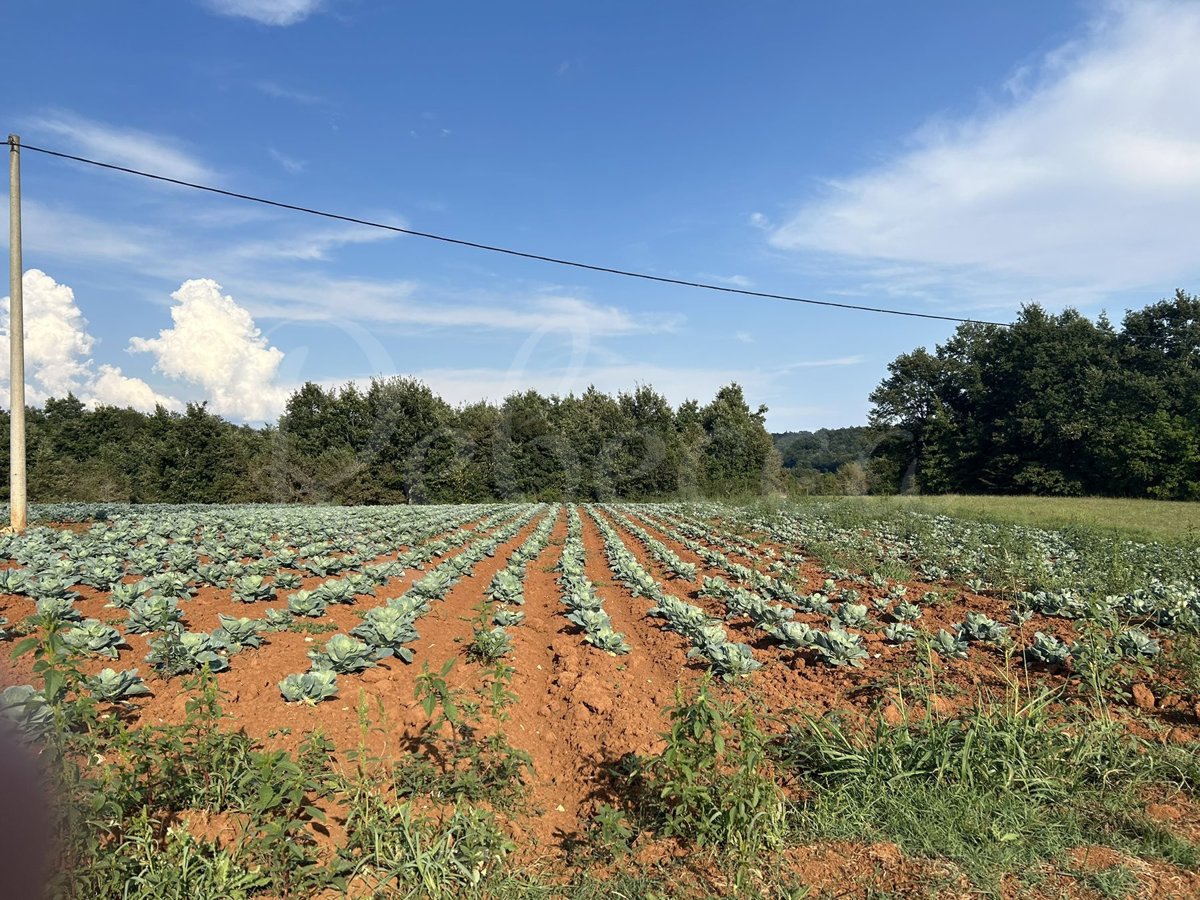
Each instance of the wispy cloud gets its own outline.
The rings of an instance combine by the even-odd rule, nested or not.
[[[739,288],[749,288],[753,286],[754,282],[749,278],[745,276],[736,274],[729,276],[724,276],[705,273],[701,273],[700,280],[708,281]]]
[[[815,360],[798,361],[783,366],[777,371],[784,372],[805,368],[818,368],[852,366],[864,363],[865,357],[860,355],[843,357]]]
[[[154,133],[102,123],[65,111],[55,111],[26,119],[23,126],[34,135],[46,134],[63,139],[70,148],[88,156],[98,157],[100,161],[118,163],[125,166],[188,181],[211,181],[216,179],[215,173],[182,147],[178,141]]]
[[[205,0],[205,4],[216,13],[227,16],[246,18],[268,25],[279,26],[289,26],[302,21],[318,11],[324,4],[324,0]]]
[[[425,382],[449,402],[456,404],[473,402],[483,399],[499,402],[512,393],[533,389],[547,395],[581,394],[590,386],[611,394],[632,390],[639,385],[650,385],[675,405],[692,398],[705,402],[711,399],[720,387],[736,380],[754,396],[760,395],[770,382],[770,375],[757,370],[719,367],[674,367],[636,363],[599,365],[585,363],[574,367],[538,369],[468,368],[430,368],[409,373]]]
[[[266,80],[254,82],[255,89],[266,96],[276,99],[282,99],[306,105],[319,105],[326,102],[322,96],[281,85],[273,81]]]
[[[826,196],[802,207],[769,238],[775,246],[827,258],[857,274],[862,284],[887,282],[879,274],[892,267],[902,271],[898,290],[917,295],[953,294],[971,301],[1016,303],[1084,292],[1096,295],[1154,285],[1172,285],[1200,273],[1195,250],[1195,211],[1200,204],[1200,79],[1195,78],[1195,48],[1200,45],[1200,3],[1116,2],[1105,5],[1085,36],[1047,55],[1039,65],[1019,70],[1003,85],[1008,98],[963,121],[931,123],[917,131],[909,149],[882,166],[829,182]]]
[[[203,230],[175,228],[176,217],[161,227],[130,224],[27,201],[25,244],[29,256],[72,263],[82,259],[119,268],[134,265],[139,275],[158,282],[147,282],[144,298],[158,298],[163,280],[177,284],[188,277],[209,276],[224,284],[260,319],[375,324],[552,334],[593,338],[675,332],[686,319],[680,314],[640,313],[576,296],[570,286],[535,289],[509,289],[474,297],[411,280],[344,277],[329,273],[342,249],[398,238],[394,232],[347,224],[300,230],[291,221],[251,216],[221,232],[219,213],[210,223],[201,212],[189,210],[187,222],[204,225]],[[394,214],[376,213],[372,217],[403,226],[406,221]],[[168,204],[162,213],[172,217],[174,205]],[[296,268],[296,262],[313,263],[313,267]]]
[[[311,229],[271,239],[250,241],[237,246],[233,252],[236,257],[249,260],[274,259],[304,261],[324,261],[330,259],[333,250],[350,245],[375,243],[400,237],[397,233],[382,229],[350,224],[319,229]],[[405,228],[406,222],[393,216],[388,218],[390,224]]]
[[[301,174],[307,167],[307,162],[287,155],[273,148],[268,148],[269,155],[289,174]]]
[[[145,257],[156,243],[157,230],[148,227],[119,225],[55,206],[48,206],[36,200],[23,198],[23,242],[27,253],[32,256],[96,260],[112,262],[134,262]],[[7,234],[0,243],[7,243]]]
[[[411,281],[387,281],[317,277],[276,281],[248,278],[239,283],[239,294],[258,317],[316,321],[346,318],[395,325],[553,333],[599,337],[672,331],[680,326],[683,317],[632,314],[622,309],[567,295],[538,295],[511,296],[494,302],[439,301],[428,288]]]

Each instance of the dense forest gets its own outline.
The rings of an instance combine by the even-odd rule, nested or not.
[[[454,409],[419,381],[399,377],[374,380],[364,391],[351,384],[334,391],[309,382],[292,395],[277,425],[263,428],[237,427],[195,404],[179,415],[160,408],[152,414],[109,407],[89,409],[73,396],[48,400],[43,408],[27,411],[29,496],[35,501],[80,500],[144,502],[325,502],[355,504],[465,502],[510,499],[641,499],[682,496],[738,496],[778,490],[781,479],[778,457],[763,423],[767,409],[750,410],[739,385],[724,386],[706,406],[692,400],[675,408],[649,386],[613,397],[591,389],[579,396],[545,397],[533,391],[511,396],[499,405],[481,403]],[[0,454],[7,470],[6,441]]]
[[[1025,306],[1012,327],[963,325],[931,354],[924,347],[900,356],[888,366],[889,375],[872,394],[871,424],[897,429],[875,450],[876,489],[899,487],[930,492],[1129,496],[1200,500],[1200,298],[1177,291],[1174,297],[1128,313],[1118,329],[1103,316],[1095,323],[1072,309],[1053,316],[1037,305]]]

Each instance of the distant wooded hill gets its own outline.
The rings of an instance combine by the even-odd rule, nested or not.
[[[901,438],[896,429],[861,426],[810,431],[773,433],[772,438],[786,472],[792,479],[792,487],[802,493],[831,494],[892,493],[900,488],[900,477],[893,454],[888,451]]]

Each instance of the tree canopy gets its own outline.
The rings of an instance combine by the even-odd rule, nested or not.
[[[180,414],[159,408],[152,414],[111,407],[87,408],[76,397],[53,398],[27,414],[29,491],[35,501],[391,503],[464,502],[515,499],[631,499],[758,494],[779,489],[779,459],[764,425],[765,407],[752,412],[739,385],[727,385],[706,406],[690,400],[676,409],[649,385],[611,396],[591,388],[579,395],[546,397],[534,391],[512,394],[501,405],[482,402],[454,408],[417,379],[376,378],[364,390],[352,384],[336,389],[307,382],[291,395],[277,424],[264,427],[235,426],[195,403]],[[7,469],[7,441],[0,451]]]
[[[919,489],[931,492],[1137,496],[1164,499],[1200,499],[1200,298],[1179,290],[1174,297],[1127,314],[1118,330],[1103,316],[1096,323],[1072,309],[1054,315],[1035,304],[1025,306],[1012,327],[964,325],[932,354],[922,347],[900,356],[888,366],[888,375],[872,394],[871,424],[898,429],[905,437],[886,448],[897,468],[911,472]]]

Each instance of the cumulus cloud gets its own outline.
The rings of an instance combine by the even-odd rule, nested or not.
[[[215,177],[214,173],[172,139],[139,130],[108,125],[65,111],[56,111],[25,120],[25,127],[35,134],[49,134],[63,138],[73,149],[106,162],[113,162],[129,167],[188,181],[212,181]]]
[[[263,24],[278,26],[289,26],[304,20],[316,12],[323,4],[324,0],[207,0],[207,4],[213,11],[225,16],[248,18]]]
[[[906,150],[886,164],[830,182],[825,196],[807,204],[771,233],[770,242],[781,248],[824,255],[877,282],[888,281],[891,266],[913,294],[933,294],[949,286],[990,302],[1006,292],[1015,301],[1082,288],[1101,293],[1148,286],[1170,286],[1200,273],[1195,253],[1195,210],[1200,203],[1200,81],[1195,74],[1195,48],[1200,45],[1200,3],[1122,2],[1107,4],[1084,37],[1047,55],[1038,65],[1021,68],[1002,86],[1006,96],[970,118],[921,127]]]
[[[29,392],[40,397],[65,395],[78,387],[87,375],[95,339],[86,331],[87,323],[76,303],[73,291],[68,286],[60,284],[40,270],[30,269],[23,277],[25,356]],[[10,296],[3,300],[3,326],[6,336],[9,332]],[[8,344],[6,340],[3,352],[3,361],[6,372],[8,364]]]
[[[184,404],[172,397],[159,394],[151,386],[141,379],[124,375],[119,367],[108,364],[101,364],[90,384],[82,392],[81,399],[90,406],[104,405],[150,411],[159,405],[171,410],[181,410]]]
[[[187,280],[171,297],[176,301],[171,310],[173,326],[160,331],[157,338],[131,338],[131,351],[150,353],[155,357],[154,369],[167,377],[183,380],[202,387],[214,413],[250,421],[268,420],[278,415],[286,400],[287,390],[275,382],[284,353],[267,343],[249,312],[230,296],[221,294],[221,285],[210,279]]]
[[[27,403],[41,404],[49,397],[64,397],[71,392],[90,405],[130,406],[143,410],[153,410],[157,403],[176,410],[181,405],[174,398],[158,394],[142,380],[124,375],[118,367],[102,364],[97,372],[91,355],[97,341],[87,330],[88,324],[76,302],[73,290],[38,269],[29,269],[23,276],[26,388]],[[0,328],[4,332],[0,344],[0,372],[4,380],[0,393],[6,406],[10,403],[8,378],[9,359],[10,296],[0,301]]]

